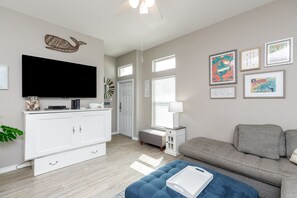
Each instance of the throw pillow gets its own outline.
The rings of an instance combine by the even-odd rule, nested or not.
[[[296,148],[292,155],[290,159],[290,161],[296,164],[297,164],[297,150]]]
[[[297,130],[289,130],[285,132],[286,142],[286,148],[287,154],[287,158],[290,158],[292,154],[297,147]]]
[[[238,150],[245,153],[257,155],[257,156],[272,159],[279,159],[279,149],[281,134],[283,131],[281,127],[274,125],[239,125],[239,127]]]
[[[233,144],[236,149],[238,148],[238,143],[239,129],[239,125],[238,125],[235,127],[233,139]]]

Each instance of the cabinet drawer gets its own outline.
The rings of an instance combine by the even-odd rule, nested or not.
[[[106,145],[104,142],[103,144],[99,144],[70,151],[40,158],[34,160],[34,176],[38,175],[55,170],[61,168],[77,163],[98,157],[106,154]]]

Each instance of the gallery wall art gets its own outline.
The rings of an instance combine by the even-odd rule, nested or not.
[[[237,83],[237,78],[236,74],[237,66],[237,50],[231,50],[233,51],[229,51],[217,54],[211,55],[209,57],[209,65],[210,81],[210,85],[218,85],[229,84],[233,84]]]
[[[285,72],[286,71],[283,70],[279,71],[275,71],[258,73],[248,74],[244,75],[244,98],[284,98],[285,96]]]

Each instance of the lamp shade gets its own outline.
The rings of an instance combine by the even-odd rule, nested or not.
[[[171,102],[169,106],[169,112],[183,112],[183,103],[181,102]]]

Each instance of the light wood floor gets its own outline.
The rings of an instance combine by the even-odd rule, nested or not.
[[[126,137],[118,135],[112,136],[112,141],[107,144],[107,155],[91,160],[35,177],[34,176],[31,167],[24,168],[19,170],[3,174],[0,175],[0,198],[13,197],[13,198],[20,197],[24,198],[31,197],[45,198],[60,197],[79,197],[83,198],[87,197],[106,198],[112,197],[119,192],[125,189],[130,184],[145,176],[129,166],[133,165],[144,165],[150,168],[156,169],[164,164],[177,159],[172,156],[160,152],[159,148],[144,144],[146,145],[141,146],[138,141],[133,141]],[[138,159],[142,154],[157,159],[163,158],[159,166],[154,167]]]

